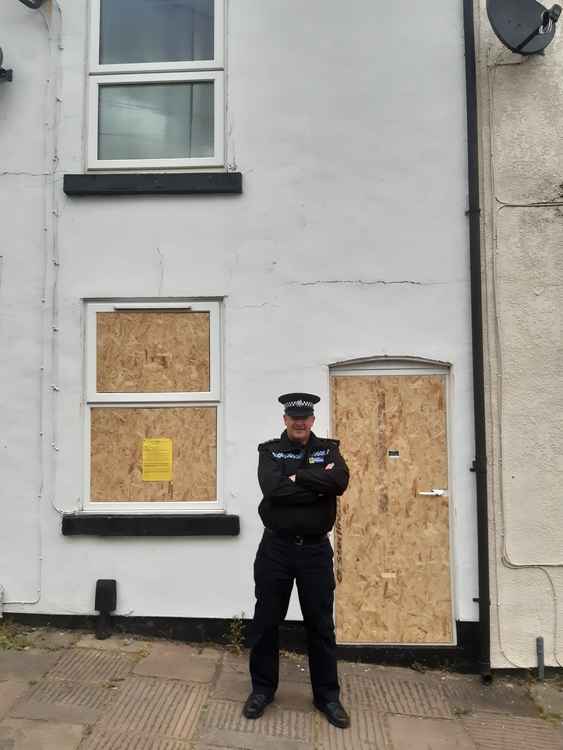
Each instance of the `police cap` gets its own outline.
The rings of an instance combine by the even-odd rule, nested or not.
[[[278,401],[285,406],[284,411],[285,415],[292,417],[308,417],[314,415],[314,405],[320,401],[320,397],[316,395],[307,393],[301,393],[290,393],[279,396]]]

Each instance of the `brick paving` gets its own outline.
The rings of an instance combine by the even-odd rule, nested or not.
[[[496,677],[492,685],[484,686],[478,677],[435,671],[418,671],[361,664],[340,663],[342,698],[352,717],[352,728],[343,731],[332,727],[312,705],[306,656],[287,654],[282,657],[280,687],[274,703],[258,721],[247,721],[240,713],[249,689],[247,656],[224,649],[116,636],[99,642],[91,634],[54,631],[44,628],[28,633],[30,646],[23,650],[0,651],[0,750],[269,750],[519,750],[563,750],[563,693],[560,680],[541,685],[509,676]]]

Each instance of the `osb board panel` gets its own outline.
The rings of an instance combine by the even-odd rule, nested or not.
[[[215,407],[118,408],[107,408],[91,409],[91,501],[183,501],[216,500],[217,411]],[[142,481],[142,451],[144,438],[170,438],[172,442],[173,464],[172,482]]]
[[[332,378],[333,434],[340,439],[342,452],[350,467],[351,477],[349,488],[340,500],[336,531],[336,621],[338,641],[342,643],[452,643],[452,619],[450,586],[448,497],[424,497],[416,492],[448,488],[445,378],[439,375],[423,376],[336,376]],[[399,451],[399,458],[390,458],[388,451]]]
[[[145,310],[137,311],[98,312],[96,316],[97,341],[96,364],[97,391],[105,393],[122,392],[208,392],[210,385],[210,318],[207,312]]]

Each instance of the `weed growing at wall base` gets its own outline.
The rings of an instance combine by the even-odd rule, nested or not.
[[[234,653],[239,654],[241,653],[244,643],[245,629],[245,613],[241,612],[240,616],[236,615],[229,621],[228,628],[225,637],[226,644]]]
[[[0,651],[9,649],[22,650],[29,646],[28,642],[21,630],[15,624],[4,621],[0,621]]]

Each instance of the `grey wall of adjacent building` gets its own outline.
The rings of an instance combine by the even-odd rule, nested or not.
[[[492,650],[492,667],[530,667],[536,665],[536,637],[544,637],[546,664],[561,665],[563,654],[561,627],[563,620],[563,318],[563,43],[561,27],[543,56],[523,57],[512,53],[495,38],[487,18],[485,0],[476,3],[478,41],[479,101],[483,218],[483,257],[488,405],[488,439],[490,507]]]

